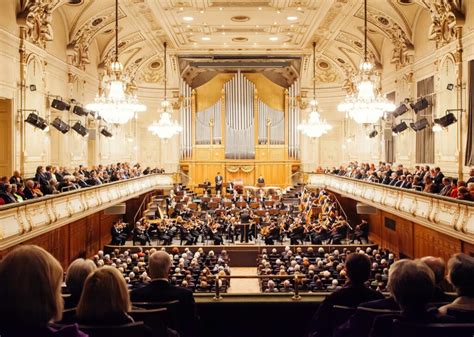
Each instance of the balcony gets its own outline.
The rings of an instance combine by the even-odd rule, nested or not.
[[[145,193],[158,189],[170,189],[173,185],[173,175],[154,174],[140,177],[96,186],[30,200],[16,204],[11,204],[0,207],[0,250],[7,248],[87,216]]]
[[[398,216],[469,243],[474,243],[474,203],[411,190],[363,181],[345,177],[323,174],[309,174],[307,184],[311,187],[323,187],[333,192]]]

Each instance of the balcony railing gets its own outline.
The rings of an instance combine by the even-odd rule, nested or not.
[[[173,184],[173,175],[159,174],[153,174],[140,177],[105,184],[38,198],[19,203],[11,204],[0,207],[0,250],[4,249],[84,217],[152,190],[172,188]]]
[[[467,242],[474,243],[474,203],[422,192],[374,183],[340,176],[324,174],[308,174],[307,185],[315,187],[323,187],[329,190],[404,218]]]

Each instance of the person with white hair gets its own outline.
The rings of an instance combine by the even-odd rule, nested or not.
[[[149,256],[149,270],[148,275],[151,279],[151,282],[143,287],[133,290],[130,294],[132,302],[165,302],[179,300],[178,311],[178,315],[183,323],[179,327],[178,331],[182,337],[187,337],[196,336],[198,328],[198,319],[196,310],[196,306],[192,292],[187,289],[170,285],[168,279],[170,269],[172,265],[172,260],[170,255],[164,251],[158,251]]]

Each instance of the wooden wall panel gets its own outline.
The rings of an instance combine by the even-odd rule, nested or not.
[[[415,258],[417,258],[429,255],[438,256],[444,258],[446,262],[453,254],[461,252],[461,241],[420,225],[415,224],[414,229],[416,246],[415,244]]]
[[[474,245],[469,243],[463,242],[462,249],[463,252],[470,255],[474,257]]]
[[[69,257],[71,261],[77,258],[86,256],[87,248],[86,250],[87,236],[87,228],[88,218],[85,218],[78,221],[69,224],[69,244],[71,253]]]

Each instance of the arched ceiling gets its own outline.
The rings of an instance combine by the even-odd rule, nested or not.
[[[230,57],[234,62],[240,55],[257,62],[268,56],[291,60],[289,67],[284,69],[276,67],[269,76],[288,84],[294,79],[290,72],[296,72],[308,86],[312,77],[312,42],[316,40],[316,82],[318,86],[341,86],[350,73],[356,70],[363,54],[363,0],[120,0],[119,24],[120,28],[120,59],[126,71],[139,86],[161,86],[163,81],[163,42],[168,41],[170,59],[168,63],[169,85],[178,87],[178,79],[189,67],[194,58],[199,59],[205,56]],[[62,17],[68,28],[68,62],[80,68],[85,68],[91,57],[97,57],[96,63],[103,67],[108,65],[113,56],[114,38],[114,0],[49,0],[55,13],[54,18]],[[369,56],[381,70],[383,52],[391,51],[390,61],[402,66],[413,53],[413,28],[420,11],[427,10],[426,0],[369,0]],[[19,13],[30,3],[37,0],[19,0]],[[272,72],[270,68],[261,66],[253,71]],[[209,57],[209,67],[218,60]],[[91,49],[97,50],[97,55],[91,56]],[[200,74],[192,74],[194,79]]]

